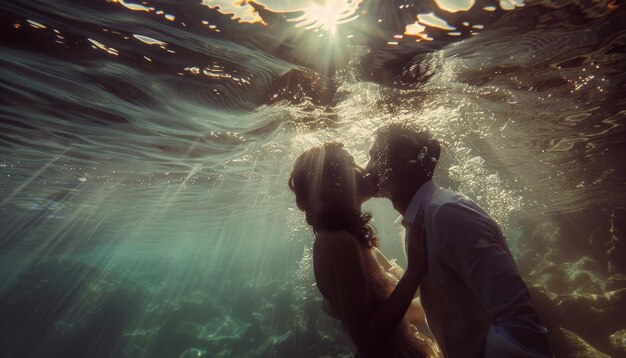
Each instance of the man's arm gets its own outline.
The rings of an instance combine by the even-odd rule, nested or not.
[[[422,275],[413,271],[407,270],[392,293],[386,301],[375,311],[369,326],[370,337],[379,337],[385,333],[391,331],[396,328],[406,313],[412,301],[419,284]]]
[[[526,284],[520,276],[499,229],[494,221],[480,210],[454,204],[446,204],[439,209],[435,219],[435,226],[444,249],[440,251],[445,262],[459,275],[492,318],[492,325],[487,337],[485,357],[551,357],[546,328],[542,326],[536,311],[532,305]]]
[[[420,282],[426,271],[426,238],[424,224],[424,213],[421,209],[408,233],[408,243],[407,252],[408,262],[407,269],[394,290],[388,298],[375,312],[370,323],[370,329],[376,330],[372,334],[377,335],[394,329],[402,319],[406,313],[414,297]]]
[[[374,311],[373,309],[365,269],[358,242],[350,235],[334,237],[332,250],[327,251],[329,262],[332,265],[337,287],[337,307],[351,337],[357,346],[368,355],[376,356],[385,344],[385,337],[390,337],[390,333],[395,329],[402,319],[414,295],[422,275],[418,270],[419,266],[415,265],[407,267],[407,271],[390,297]]]
[[[388,275],[385,280],[385,286],[383,289],[384,293],[384,297],[388,298],[392,294],[398,283],[404,274],[405,270],[401,268],[398,264],[393,261],[389,261],[379,249],[373,247],[372,252],[378,263]],[[410,323],[414,325],[425,325],[425,314],[419,298],[413,298],[409,306],[405,315],[409,320]]]

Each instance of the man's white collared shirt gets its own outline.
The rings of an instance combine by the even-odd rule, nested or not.
[[[541,324],[534,308],[531,303],[527,287],[519,274],[500,229],[492,218],[464,195],[440,188],[432,181],[428,181],[416,192],[404,216],[410,230],[419,210],[423,207],[427,244],[427,272],[420,284],[421,301],[431,330],[446,357],[551,357],[546,330]],[[405,240],[409,238],[408,231]]]

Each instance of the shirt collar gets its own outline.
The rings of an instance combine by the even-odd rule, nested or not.
[[[430,199],[435,191],[439,188],[432,180],[428,180],[428,181],[421,185],[412,198],[403,218],[404,222],[412,223],[416,217],[419,210],[422,206],[423,202]]]

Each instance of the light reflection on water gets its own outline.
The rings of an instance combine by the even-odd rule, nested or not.
[[[39,356],[265,356],[340,355],[351,350],[338,324],[321,313],[310,270],[311,234],[285,185],[293,160],[304,150],[328,140],[343,141],[359,163],[365,164],[374,129],[389,121],[407,121],[428,127],[442,140],[444,150],[436,179],[441,185],[465,192],[491,213],[504,228],[524,277],[547,290],[541,298],[551,312],[544,320],[574,332],[603,351],[617,356],[624,323],[614,321],[623,306],[623,250],[623,104],[618,95],[624,91],[623,29],[616,27],[622,8],[612,3],[527,5],[511,12],[504,11],[520,2],[448,2],[396,4],[398,8],[376,8],[372,2],[351,2],[353,12],[341,13],[333,40],[342,54],[329,51],[331,24],[306,17],[304,3],[222,4],[217,12],[205,6],[118,2],[91,4],[1,4],[2,64],[0,111],[0,290],[1,331],[14,333],[0,338],[0,351]],[[382,238],[383,250],[403,262],[394,215],[388,202],[373,200],[366,205]],[[299,66],[323,70],[331,52],[337,65],[333,83]]]

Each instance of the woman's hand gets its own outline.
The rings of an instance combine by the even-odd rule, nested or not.
[[[427,268],[427,244],[424,220],[424,213],[423,209],[420,209],[415,221],[409,229],[409,236],[407,246],[407,255],[408,261],[407,270],[407,274],[414,275],[421,279],[426,272]]]

